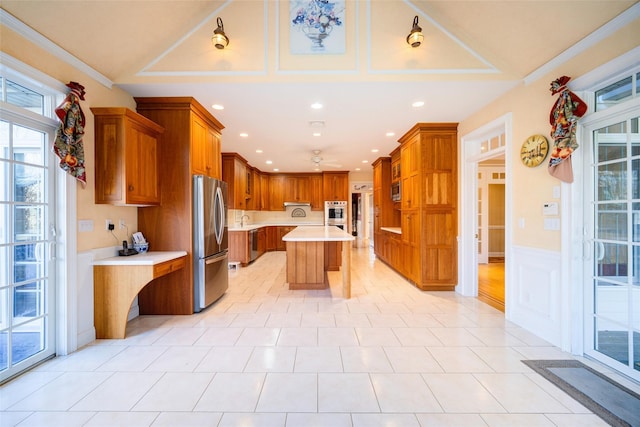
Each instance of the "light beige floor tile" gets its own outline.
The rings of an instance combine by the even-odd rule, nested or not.
[[[446,328],[428,328],[431,332],[444,346],[449,347],[461,346],[468,347],[477,347],[486,346],[483,342],[471,334],[467,329],[459,327],[448,327]]]
[[[346,303],[349,313],[355,314],[360,313],[360,314],[381,313],[378,307],[375,303],[369,302],[362,302],[350,300]]]
[[[253,352],[246,365],[245,372],[293,372],[295,360],[296,348],[294,347],[255,347]]]
[[[192,427],[217,426],[222,416],[222,413],[202,412],[161,412],[151,425],[154,427]]]
[[[128,347],[121,345],[90,345],[84,347],[69,355],[57,357],[52,360],[41,367],[40,371],[55,371],[59,372],[82,371],[93,371],[119,353],[125,350]]]
[[[149,372],[153,371],[162,372],[193,372],[210,350],[206,347],[175,346],[170,348],[159,357],[145,370]]]
[[[506,328],[507,332],[522,341],[528,346],[539,347],[551,347],[551,344],[545,340],[522,328],[515,326]]]
[[[282,313],[279,312],[275,313],[271,313],[266,323],[266,327],[300,327],[302,317],[302,313]]]
[[[511,372],[519,372],[524,373],[531,372],[531,369],[521,362],[523,358],[521,354],[508,347],[471,347],[470,349],[477,355],[496,372],[502,372],[506,373]]]
[[[500,403],[509,413],[566,413],[570,412],[567,408],[547,393],[533,381],[523,374],[474,374],[478,380]]]
[[[222,313],[211,311],[210,312],[203,314],[202,325],[204,327],[228,327],[237,316],[235,313]]]
[[[226,328],[214,327],[210,327],[206,331],[194,345],[213,346],[225,346],[234,345],[237,341],[244,329],[239,327],[230,327]]]
[[[253,347],[238,347],[218,346],[211,349],[195,369],[195,372],[243,372],[253,351]]]
[[[343,367],[341,353],[339,347],[299,347],[297,348],[294,372],[343,372]]]
[[[140,372],[146,369],[167,351],[168,347],[164,346],[133,346],[127,348],[102,365],[97,368],[96,371],[123,372]]]
[[[260,307],[261,304],[257,302],[235,302],[229,306],[225,313],[256,313]]]
[[[153,344],[161,338],[172,329],[167,327],[148,329],[150,328],[131,328],[127,327],[125,339],[123,340],[117,340],[122,344],[129,346],[148,346]]]
[[[95,414],[92,412],[36,412],[26,418],[17,425],[21,427],[68,427],[83,426]]]
[[[318,376],[318,412],[349,412],[353,413],[362,412],[380,412],[380,410],[371,381],[368,374],[346,373],[320,373]]]
[[[493,372],[493,370],[479,357],[467,347],[428,347],[427,349],[442,368],[448,373],[462,373],[485,372]]]
[[[318,346],[358,346],[359,344],[354,328],[318,328]]]
[[[316,374],[294,373],[269,373],[266,377],[262,391],[255,412],[317,412],[317,403],[318,399],[317,392],[318,387]]]
[[[351,416],[348,414],[313,413],[312,413],[288,413],[286,417],[286,427],[352,427]]]
[[[430,328],[420,327],[397,327],[392,329],[402,346],[427,346],[431,347],[434,346],[438,347],[443,346],[442,342],[431,332]]]
[[[393,314],[406,314],[411,312],[407,306],[403,303],[393,302],[388,303],[383,303],[385,304],[378,303],[377,306],[380,313]]]
[[[418,420],[414,414],[353,414],[353,427],[420,427]]]
[[[284,427],[286,422],[286,414],[282,413],[278,414],[274,413],[224,413],[217,427],[236,427],[240,426],[255,427]]]
[[[103,427],[126,426],[137,426],[141,427],[146,426],[151,426],[159,414],[156,412],[99,412],[89,420],[84,426],[91,427]]]
[[[363,313],[336,313],[335,315],[336,327],[370,327],[372,326],[367,314]]]
[[[336,327],[334,313],[303,312],[301,322],[301,327]]]
[[[11,427],[18,425],[22,421],[34,413],[29,411],[23,412],[16,411],[14,412],[4,411],[0,411],[0,426],[4,426]]]
[[[431,314],[421,313],[412,313],[408,314],[404,313],[405,314],[399,314],[407,326],[412,327],[443,327],[443,325],[434,318]]]
[[[554,427],[554,423],[542,414],[484,414],[481,415],[486,423],[491,427],[511,427],[516,426],[539,427]]]
[[[265,326],[270,313],[262,312],[260,313],[238,313],[230,325],[232,327],[263,327]]]
[[[66,411],[74,405],[88,393],[109,378],[113,374],[109,372],[68,372],[49,382],[7,409],[14,411]]]
[[[442,412],[442,409],[420,374],[399,374],[395,373],[387,374],[374,374],[370,375],[373,386],[382,412],[387,413],[405,413],[428,412]]]
[[[446,312],[444,313],[434,313],[433,316],[437,321],[443,325],[448,328],[453,328],[476,327],[477,323],[462,313],[452,313]]]
[[[399,373],[440,373],[444,371],[428,351],[424,347],[414,346],[410,347],[382,347],[393,368],[394,372]]]
[[[372,327],[382,327],[386,328],[391,327],[391,328],[398,327],[406,327],[407,325],[399,314],[379,314],[367,314]]]
[[[265,373],[218,373],[214,377],[196,405],[194,411],[219,412],[253,412],[255,408],[262,389],[265,377]]]
[[[423,374],[423,378],[446,413],[501,413],[506,411],[492,395],[482,385],[472,374]]]
[[[341,347],[341,353],[345,372],[393,372],[393,369],[382,347]]]
[[[487,425],[479,414],[452,414],[448,413],[438,414],[424,414],[416,414],[416,416],[419,421],[421,426],[426,427],[487,427]]]
[[[214,375],[213,373],[167,373],[154,385],[134,407],[132,411],[188,411],[193,409],[212,379]]]
[[[0,417],[4,413],[2,412],[17,402],[30,395],[40,388],[44,386],[62,375],[62,372],[36,371],[31,371],[24,374],[18,378],[0,387]]]
[[[480,340],[486,346],[494,347],[505,346],[525,346],[524,342],[518,339],[504,330],[504,328],[495,328],[479,327],[477,328],[467,328],[467,331]]]
[[[537,373],[533,373],[530,369],[529,373],[525,373],[525,375],[547,393],[554,398],[571,412],[579,414],[579,413],[586,414],[591,413],[591,411],[570,396],[561,389]]]
[[[318,332],[317,328],[282,328],[277,343],[278,346],[316,346],[318,342]]]
[[[240,336],[236,342],[235,346],[273,346],[277,343],[280,332],[280,328],[259,328],[249,327],[244,329]]]
[[[165,346],[170,345],[175,346],[188,345],[192,345],[208,330],[205,328],[173,328],[157,340],[153,345]]]
[[[574,358],[568,353],[562,351],[558,348],[549,346],[547,347],[511,347],[515,350],[523,355],[523,359],[539,360],[568,359]]]
[[[127,372],[123,373],[117,372],[95,388],[70,409],[74,411],[129,411],[154,385],[161,377],[162,373],[152,372]]]
[[[303,299],[296,298],[289,301],[290,303],[288,313],[298,313],[307,314],[318,313],[318,302],[314,301],[308,302]]]
[[[391,346],[396,345],[400,345],[399,341],[391,328],[372,327],[370,328],[355,328],[355,330],[360,346],[376,346],[387,345]]]

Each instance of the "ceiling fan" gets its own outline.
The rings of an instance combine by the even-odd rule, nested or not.
[[[338,168],[342,167],[342,165],[334,162],[336,161],[334,160],[324,160],[321,156],[321,150],[314,150],[312,151],[313,155],[310,160],[314,165],[316,168],[320,168],[321,165]]]

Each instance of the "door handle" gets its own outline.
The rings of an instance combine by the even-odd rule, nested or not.
[[[228,258],[228,252],[225,252],[224,254],[206,259],[205,264],[208,265],[216,263]]]

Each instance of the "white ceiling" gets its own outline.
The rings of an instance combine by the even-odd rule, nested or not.
[[[203,1],[197,0],[106,0],[79,1],[73,0],[2,0],[3,9],[97,71],[133,96],[193,96],[223,124],[223,151],[237,152],[262,171],[313,172],[313,150],[321,150],[321,170],[370,170],[370,162],[398,147],[397,139],[418,122],[460,122],[531,75],[554,58],[638,2],[634,1],[533,1],[517,0],[495,1],[469,1],[347,0],[344,17],[345,51],[339,54],[294,54],[289,52],[289,2],[250,0]],[[413,50],[404,42],[416,14],[426,38],[422,46]],[[213,48],[209,42],[219,16],[231,41],[224,51]],[[320,111],[309,108],[315,101],[325,105]],[[213,103],[225,105],[223,111],[214,111],[211,107]],[[309,125],[317,120],[325,122],[322,129]],[[420,100],[426,104],[416,109],[410,103]],[[321,137],[311,136],[314,131],[321,131]]]

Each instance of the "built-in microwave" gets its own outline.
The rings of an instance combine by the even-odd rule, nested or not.
[[[391,197],[392,201],[400,201],[401,199],[401,185],[399,181],[391,184]]]

